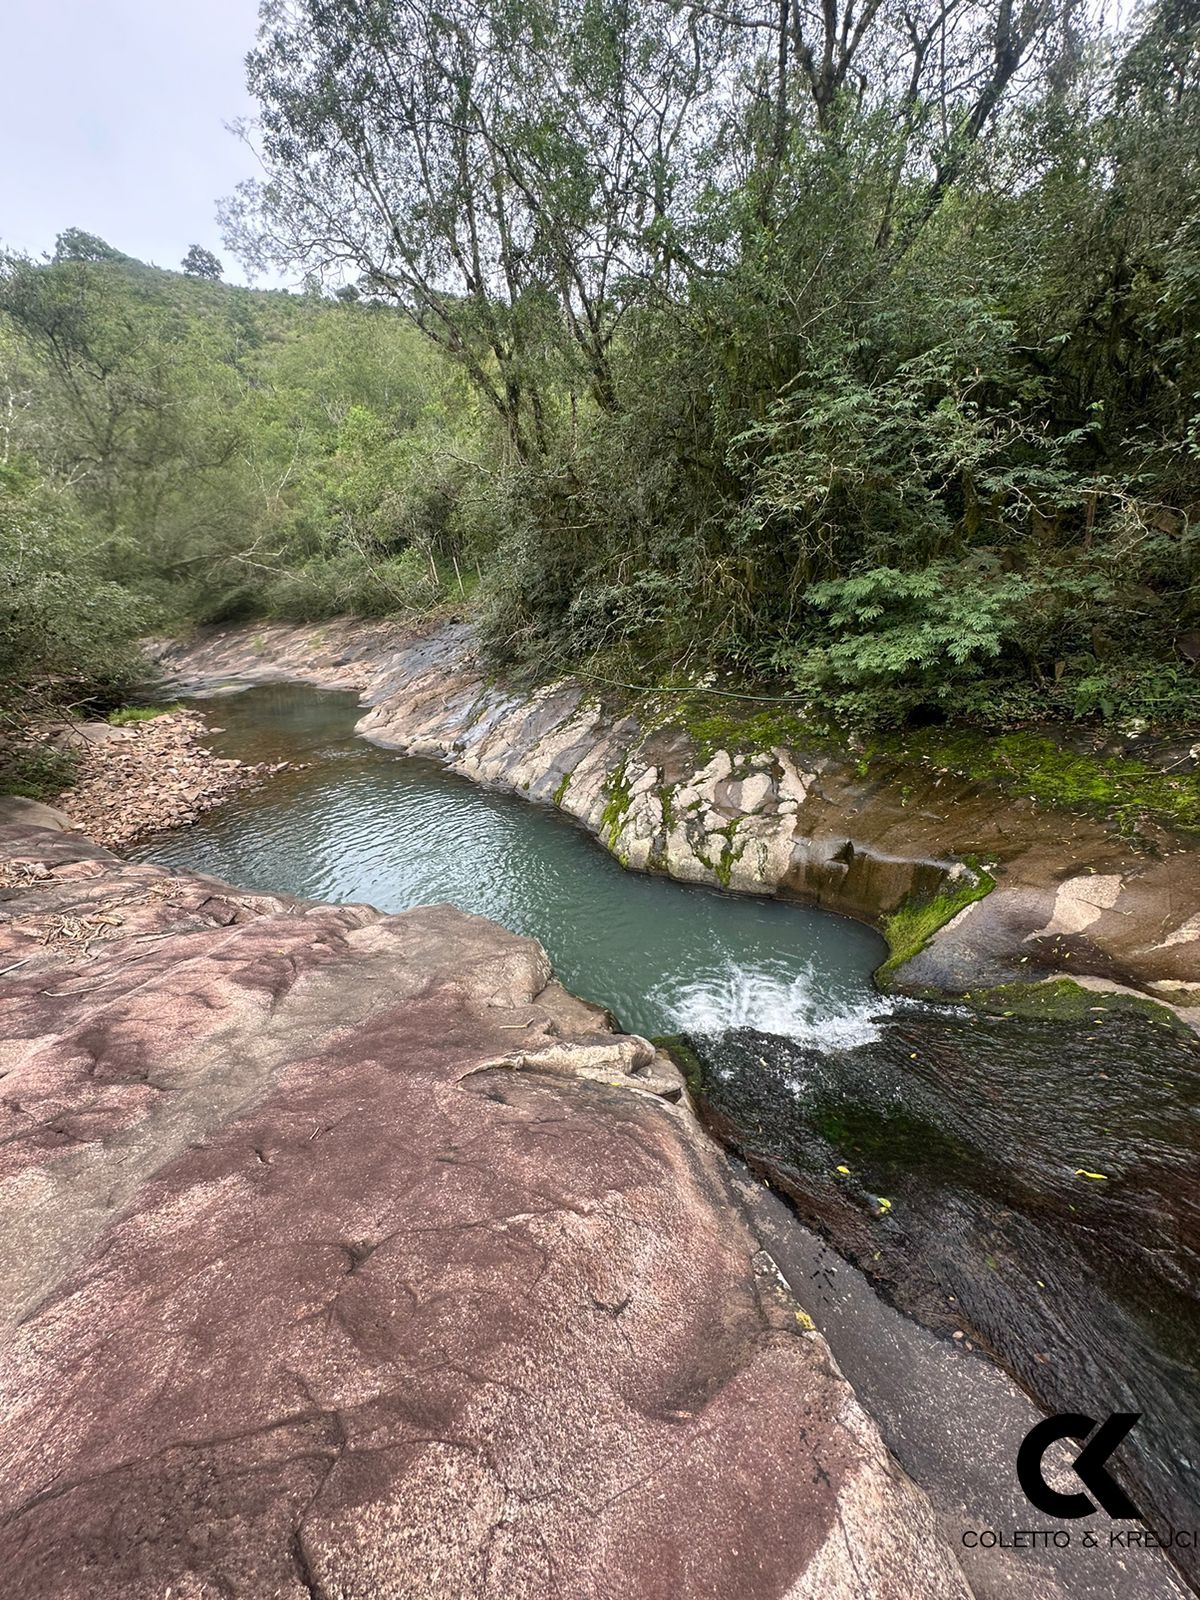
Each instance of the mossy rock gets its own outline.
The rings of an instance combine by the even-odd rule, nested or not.
[[[1139,1014],[1182,1037],[1194,1040],[1193,1030],[1166,1005],[1150,998],[1121,992],[1093,990],[1066,977],[1050,980],[1014,983],[966,991],[956,999],[987,1014],[1047,1019],[1076,1023],[1102,1021],[1105,1013]]]
[[[881,989],[889,988],[898,970],[922,951],[938,931],[969,905],[985,897],[995,887],[995,879],[979,865],[967,862],[970,875],[940,894],[933,896],[909,896],[901,906],[883,921],[882,930],[889,946],[889,956],[875,972],[875,981]]]
[[[711,759],[719,750],[726,750],[734,757],[781,748],[823,753],[845,750],[847,737],[834,727],[788,709],[788,704],[754,700],[734,701],[697,691],[674,700],[660,702],[649,716],[644,706],[641,713],[649,725],[681,728],[689,736],[702,763]]]
[[[616,844],[631,803],[631,787],[627,779],[627,763],[624,759],[610,775],[606,784],[607,799],[600,820],[600,834],[609,849],[618,854]]]
[[[967,730],[926,729],[886,738],[877,746],[877,754],[991,785],[1012,798],[1027,797],[1047,808],[1087,814],[1112,822],[1126,835],[1133,834],[1145,823],[1200,831],[1200,773],[1168,773],[1135,758],[1106,756],[1068,749],[1044,733],[1012,732],[993,737]]]
[[[651,1037],[650,1043],[668,1055],[683,1075],[690,1093],[696,1095],[701,1091],[704,1069],[700,1057],[684,1036],[676,1034]]]

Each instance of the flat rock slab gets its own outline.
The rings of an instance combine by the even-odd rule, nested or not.
[[[69,827],[70,819],[62,810],[20,795],[5,794],[0,796],[0,826],[20,825],[53,829]]]
[[[0,827],[0,1003],[3,1007],[0,1272],[5,1315],[0,1562],[6,1592],[30,1600],[201,1600],[389,1600],[470,1596],[559,1600],[799,1597],[936,1600],[969,1593],[924,1497],[903,1475],[749,1230],[719,1154],[700,1131],[666,1063],[554,984],[541,946],[446,906],[386,918],[366,907],[316,907],[122,862],[73,834]]]

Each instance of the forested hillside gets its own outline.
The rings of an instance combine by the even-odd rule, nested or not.
[[[484,0],[471,6],[294,0],[267,8],[248,75],[262,114],[248,134],[267,172],[225,205],[226,237],[243,258],[307,275],[307,294],[264,293],[143,267],[72,231],[52,263],[8,262],[0,292],[0,471],[6,629],[0,675],[84,680],[120,670],[115,641],[187,618],[404,611],[468,590],[497,661],[672,684],[718,670],[864,728],[947,717],[993,727],[1067,718],[1187,724],[1200,702],[1200,22],[1189,0],[1143,6],[1117,30],[1075,0],[839,0],[720,6],[646,0]]]
[[[472,403],[420,336],[393,310],[318,295],[260,292],[144,266],[96,239],[68,230],[52,263],[9,260],[0,290],[0,553],[4,607],[0,663],[11,706],[24,686],[61,700],[118,694],[136,664],[133,642],[139,634],[201,620],[265,614],[290,617],[401,610],[439,593],[448,500],[444,456],[455,450],[460,426],[469,452]]]

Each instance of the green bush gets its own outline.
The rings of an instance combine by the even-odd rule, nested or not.
[[[0,708],[19,721],[38,708],[103,710],[117,703],[146,670],[135,642],[149,620],[145,603],[124,586],[106,577],[93,539],[66,496],[31,479],[19,481],[11,474],[0,480]]]
[[[74,773],[74,761],[68,754],[44,745],[24,742],[20,738],[21,729],[13,729],[17,741],[6,747],[0,757],[0,795],[11,794],[42,801],[51,801],[71,784]],[[0,711],[0,731],[7,720]]]
[[[1200,20],[1182,0],[1151,0],[1114,25],[1094,7],[967,7],[955,13],[953,49],[925,48],[902,7],[814,8],[814,36],[741,25],[722,9],[636,5],[373,7],[352,30],[346,8],[302,1],[271,9],[249,66],[268,181],[229,203],[228,227],[249,256],[282,255],[311,273],[304,295],[254,291],[158,271],[73,228],[53,261],[0,263],[0,367],[6,469],[42,483],[43,532],[11,544],[5,675],[23,691],[102,695],[136,627],[199,620],[403,613],[470,596],[492,658],[533,675],[610,665],[630,682],[694,682],[716,671],[856,728],[914,728],[941,720],[1009,730],[1051,719],[1178,727],[1195,722],[1200,681]],[[451,39],[462,83],[485,97],[464,120],[431,113]],[[341,152],[369,161],[389,218],[381,231]],[[337,275],[338,298],[320,292],[321,262]],[[505,48],[479,60],[479,40],[503,36]]]
[[[263,586],[257,597],[262,615],[289,621],[319,620],[346,614],[374,617],[417,611],[442,597],[441,585],[435,583],[427,562],[411,549],[397,556],[372,559],[355,552],[309,559],[294,570],[276,576]]]

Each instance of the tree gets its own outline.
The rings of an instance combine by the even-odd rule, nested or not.
[[[223,274],[223,265],[214,253],[197,244],[192,244],[184,256],[181,264],[183,272],[188,276],[213,281],[220,281]]]
[[[253,137],[267,175],[225,207],[226,239],[248,257],[342,282],[355,276],[372,300],[391,301],[460,365],[503,426],[507,450],[475,507],[494,558],[489,636],[535,661],[613,647],[695,650],[810,676],[814,662],[858,693],[849,662],[867,634],[879,592],[897,594],[889,673],[914,642],[931,652],[912,689],[959,683],[1001,654],[1032,674],[1099,650],[1119,626],[1131,652],[1157,637],[1167,608],[1192,616],[1194,449],[1186,448],[1195,384],[1194,47],[1181,33],[1189,0],[1164,0],[1113,34],[1081,0],[381,0],[278,0],[267,8],[248,76],[262,112]],[[1142,579],[1117,591],[1129,563],[1105,555],[1117,527]],[[841,583],[866,584],[864,605],[837,621]],[[1012,575],[1041,562],[1047,572],[1025,592]],[[1161,587],[1168,604],[1156,621],[1142,596]],[[945,575],[968,572],[950,603]],[[1041,629],[1011,627],[1024,608]],[[1123,68],[1132,33],[1144,41]]]
[[[38,454],[45,469],[68,483],[94,525],[108,540],[131,540],[147,565],[160,556],[181,520],[197,531],[237,516],[226,470],[235,457],[238,437],[233,415],[240,389],[232,361],[213,358],[232,354],[233,327],[212,328],[183,318],[166,297],[167,275],[105,262],[71,260],[45,265],[10,258],[0,271],[0,311],[40,363],[39,403],[45,419]],[[222,490],[206,498],[199,489],[225,473]]]
[[[131,259],[97,236],[78,228],[68,228],[57,235],[54,259],[56,263],[67,261],[106,262],[125,262]]]
[[[544,454],[553,428],[548,411],[555,377],[611,413],[617,406],[611,347],[632,290],[660,293],[669,285],[675,260],[671,219],[684,190],[693,204],[705,182],[698,160],[704,140],[715,133],[716,102],[709,93],[728,27],[648,0],[485,1],[458,0],[436,7],[422,0],[379,6],[363,0],[302,0],[270,11],[249,66],[250,84],[264,106],[258,136],[269,182],[247,185],[225,209],[226,238],[252,258],[364,279],[370,293],[389,297],[465,369],[502,421],[515,454],[524,461]]]

